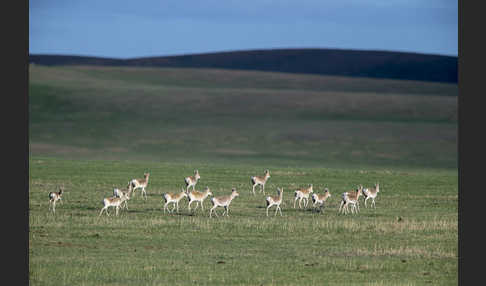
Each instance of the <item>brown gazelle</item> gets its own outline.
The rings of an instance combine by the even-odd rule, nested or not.
[[[374,206],[372,207],[376,208],[375,203],[375,199],[379,191],[379,183],[376,183],[373,188],[364,188],[363,190],[363,194],[365,206],[367,208],[366,201],[371,198],[372,199],[371,206]]]
[[[186,191],[182,188],[180,193],[164,193],[163,196],[164,201],[165,199],[164,210],[164,214],[167,208],[167,212],[172,213],[175,208],[178,213],[179,211],[179,202],[182,198],[187,197],[187,195]],[[172,203],[175,206],[171,209],[173,210],[169,210],[168,205]]]
[[[308,203],[310,194],[313,193],[313,184],[310,184],[309,187],[300,189],[295,191],[294,196],[295,196],[294,201],[294,208],[296,208],[296,201],[299,200],[299,208],[301,208],[301,203],[303,199],[304,201],[304,208],[307,208]]]
[[[194,176],[185,177],[184,179],[186,186],[186,192],[188,191],[191,186],[194,192],[195,189],[195,186],[200,178],[200,174],[199,174],[198,170],[195,170],[194,172]]]
[[[276,206],[276,210],[274,216],[276,216],[278,210],[279,212],[280,210],[280,215],[282,216],[280,205],[282,203],[283,199],[283,188],[277,188],[277,196],[270,196],[266,197],[266,205],[267,203],[266,214],[268,218],[268,211],[270,207],[275,206]]]
[[[61,204],[62,202],[62,195],[64,190],[63,187],[60,187],[58,192],[50,192],[49,195],[49,209],[52,209],[53,213],[55,213],[55,206],[58,200]]]
[[[129,181],[126,189],[122,189],[114,188],[113,193],[114,196],[116,197],[120,197],[123,195],[125,195],[127,199],[124,201],[123,206],[124,208],[128,210],[128,206],[127,203],[131,196],[133,190],[132,186]]]
[[[130,185],[132,186],[133,191],[133,195],[135,195],[135,190],[140,188],[143,196],[144,196],[145,200],[146,200],[147,197],[145,188],[147,187],[149,180],[150,173],[144,173],[144,178],[142,179],[133,179],[130,181]]]
[[[188,210],[191,211],[191,204],[194,202],[196,202],[196,208],[193,210],[195,211],[198,207],[200,202],[202,210],[204,210],[203,207],[203,202],[208,196],[213,195],[209,188],[210,187],[206,187],[205,191],[202,192],[198,191],[193,191],[187,192],[189,202],[188,206]]]
[[[313,207],[316,208],[318,204],[319,205],[319,209],[322,213],[322,207],[323,207],[325,202],[331,195],[328,189],[329,188],[325,188],[323,194],[320,194],[316,193],[312,194]]]
[[[267,181],[270,176],[269,170],[268,169],[264,171],[264,176],[252,176],[250,179],[250,180],[252,187],[252,191],[255,196],[255,187],[259,185],[261,186],[260,192],[264,192],[262,193],[265,194],[264,188]]]
[[[212,212],[214,211],[215,215],[218,216],[216,211],[215,209],[218,207],[224,207],[225,210],[222,215],[223,216],[224,216],[226,212],[226,216],[229,216],[229,206],[232,201],[235,197],[239,196],[239,194],[233,187],[231,195],[215,197],[211,198],[211,203],[212,201],[213,206],[210,210],[210,217],[212,217]]]
[[[362,193],[362,189],[359,185],[357,190],[354,190],[342,193],[342,199],[338,212],[342,212],[341,211],[345,214],[349,213],[348,212],[348,205],[352,204],[351,205],[351,213],[358,213],[359,211],[359,197]]]
[[[103,204],[104,205],[99,214],[100,217],[104,210],[109,217],[108,209],[110,207],[114,207],[116,211],[116,215],[118,215],[119,209],[123,202],[128,199],[127,195],[120,193],[120,197],[112,196],[113,197],[104,198],[102,202]]]

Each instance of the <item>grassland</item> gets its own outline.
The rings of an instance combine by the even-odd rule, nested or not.
[[[457,285],[458,259],[457,85],[419,82],[214,70],[93,67],[53,67],[31,66],[29,74],[29,278],[31,285],[402,285]],[[179,214],[163,214],[161,193],[180,190],[185,176],[197,168],[201,175],[197,190],[209,186],[216,196],[228,194],[233,186],[241,193],[230,206],[230,218],[209,218],[209,199],[203,209],[191,214],[184,199]],[[142,176],[144,172],[151,172],[147,202],[137,192],[119,216],[98,216],[102,198],[111,195],[113,187],[124,187],[129,179]],[[344,216],[337,213],[341,193],[361,184],[369,186],[378,181],[381,188],[374,210],[361,206],[361,214]],[[277,187],[284,187],[283,217],[265,217],[264,194],[250,195],[250,176],[263,173],[264,168],[272,172],[265,191],[274,195]],[[311,183],[319,193],[327,186],[332,195],[323,213],[311,210],[293,209],[293,190]],[[55,216],[48,211],[48,194],[60,185],[65,185],[64,203],[57,205]]]
[[[451,171],[405,172],[381,170],[353,171],[317,168],[270,167],[271,176],[266,187],[267,193],[275,194],[276,187],[284,187],[283,217],[265,216],[264,194],[250,195],[249,176],[262,173],[258,167],[205,164],[152,163],[125,161],[95,161],[38,158],[30,160],[29,227],[29,260],[30,280],[32,285],[169,285],[351,285],[457,285],[458,239],[457,208],[458,198],[456,173]],[[196,166],[202,175],[196,189],[209,186],[215,196],[228,194],[233,186],[241,193],[230,205],[230,217],[209,218],[209,200],[205,201],[204,212],[200,208],[194,213],[188,212],[186,199],[181,202],[179,214],[164,215],[161,200],[163,192],[181,190],[184,175],[191,175]],[[102,198],[110,195],[114,186],[122,187],[130,177],[140,177],[143,170],[151,171],[147,202],[142,199],[139,192],[128,203],[129,209],[118,216],[98,216]],[[376,181],[380,182],[381,191],[376,203],[376,209],[364,208],[362,203],[360,215],[338,215],[337,211],[341,193],[352,188],[359,183],[369,186]],[[332,195],[323,212],[293,208],[293,189],[313,183],[317,192],[328,186]],[[55,215],[48,212],[47,193],[63,183],[65,187],[64,203],[57,205]]]
[[[284,74],[274,73],[213,70],[89,67],[53,67],[31,66],[29,80],[29,126],[30,154],[64,156],[68,158],[119,159],[124,158],[183,162],[234,161],[252,163],[261,158],[279,164],[325,166],[368,166],[457,168],[457,85],[449,84]]]

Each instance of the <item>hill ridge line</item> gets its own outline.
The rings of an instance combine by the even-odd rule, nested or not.
[[[134,67],[166,67],[189,68],[211,68],[237,70],[270,71],[275,72],[323,75],[378,78],[458,83],[458,57],[451,56],[389,51],[351,50],[331,49],[309,49],[269,49],[214,52],[193,54],[147,57],[140,57],[124,59],[90,56],[64,55],[29,54],[29,63],[51,66],[68,65],[121,66]]]

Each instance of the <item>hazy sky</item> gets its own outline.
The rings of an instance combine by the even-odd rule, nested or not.
[[[319,0],[285,0],[281,1],[259,0],[234,1],[230,0],[169,0],[127,1],[97,0],[29,0],[29,52],[37,54],[62,54],[125,58],[254,49],[289,48],[326,48],[399,51],[458,56],[458,0],[337,0],[333,1]]]

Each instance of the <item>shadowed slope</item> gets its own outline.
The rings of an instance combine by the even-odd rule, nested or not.
[[[457,57],[448,56],[398,52],[380,51],[344,50],[336,49],[275,49],[273,50],[258,50],[223,52],[159,57],[149,57],[126,59],[106,59],[94,57],[51,55],[29,55],[29,62],[44,65],[98,65],[121,66],[172,67],[201,68],[212,68],[246,70],[275,71],[279,72],[362,77],[400,79],[457,83],[457,74],[458,62]]]

